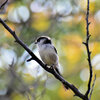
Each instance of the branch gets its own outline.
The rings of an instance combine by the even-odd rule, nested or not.
[[[93,91],[96,79],[96,75],[95,75],[92,86],[90,93],[89,100],[91,100],[91,98]]]
[[[88,59],[87,58],[88,61],[90,74],[88,85],[88,88],[85,94],[88,99],[89,92],[90,94],[92,80],[92,74],[93,74],[91,60],[91,53],[89,47],[89,40],[91,35],[89,33],[89,24],[90,26],[89,17],[89,0],[87,0],[87,7],[86,20],[86,42],[83,42],[83,43],[86,47]]]
[[[36,56],[27,46],[27,45],[23,43],[24,42],[20,40],[17,36],[15,32],[16,31],[10,30],[12,29],[8,26],[7,25],[0,17],[0,22],[4,27],[4,28],[8,30],[13,37],[15,38],[15,42],[17,42],[19,44],[30,54],[31,58],[32,59],[36,61],[39,65],[42,65],[40,66],[48,72],[55,76],[55,78],[59,80],[65,87],[67,89],[68,86],[75,94],[77,96],[83,99],[84,100],[88,100],[88,98],[86,98],[86,96],[81,93],[73,84],[71,84],[68,82],[61,76],[52,68],[49,68],[38,58]]]
[[[87,24],[86,28],[87,34],[86,42],[86,46],[88,57],[88,62],[89,66],[90,74],[88,85],[88,88],[86,92],[86,96],[88,96],[89,93],[91,88],[92,76],[93,73],[92,70],[91,57],[91,53],[89,47],[89,40],[91,35],[89,33],[89,27],[90,23],[88,19],[89,19],[89,0],[87,0],[87,8],[86,21],[86,26]]]

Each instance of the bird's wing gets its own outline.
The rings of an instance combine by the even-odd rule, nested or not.
[[[56,48],[53,46],[56,53],[58,54]]]

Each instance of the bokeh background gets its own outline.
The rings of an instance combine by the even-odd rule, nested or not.
[[[82,43],[86,38],[86,23],[85,19],[86,15],[86,0],[9,0],[7,4],[0,10],[0,18],[4,19],[7,24],[11,29],[15,31],[18,36],[24,43],[28,45],[31,50],[39,57],[39,55],[35,44],[34,43],[35,39],[39,36],[45,35],[51,37],[54,44],[58,51],[59,59],[60,64],[59,69],[62,74],[67,81],[73,84],[83,93],[86,91],[88,82],[89,74],[86,49]],[[34,61],[27,62],[27,59],[30,58],[29,54],[18,44],[14,42],[14,39],[6,29],[0,24],[0,100],[81,100],[77,97],[73,97],[74,93],[70,90],[66,91],[60,82],[58,81],[51,75],[46,72]],[[90,0],[90,15],[89,19],[91,23],[89,28],[91,36],[90,41],[90,49],[92,52],[91,56],[93,68],[93,72],[97,77],[93,93],[91,100],[100,100],[100,0]],[[1,5],[5,0],[0,0]],[[92,78],[94,79],[94,74]]]

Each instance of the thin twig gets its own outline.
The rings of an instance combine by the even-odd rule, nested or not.
[[[91,53],[89,47],[89,40],[91,35],[89,33],[89,24],[90,26],[89,17],[89,0],[87,0],[87,7],[86,20],[86,42],[83,42],[83,43],[86,47],[88,57],[88,61],[90,74],[88,85],[88,88],[85,94],[88,98],[88,94],[90,93],[92,78],[92,74],[93,74],[92,70],[91,57]]]
[[[96,79],[96,75],[95,74],[94,80],[92,86],[90,93],[89,100],[91,100],[91,98],[93,91]]]

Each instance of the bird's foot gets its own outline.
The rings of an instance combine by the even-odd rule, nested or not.
[[[49,67],[52,69],[54,69],[54,64]]]

